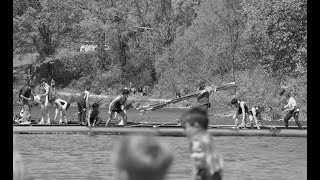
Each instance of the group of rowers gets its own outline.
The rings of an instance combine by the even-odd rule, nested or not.
[[[30,117],[30,101],[36,102],[36,104],[40,104],[41,108],[41,118],[38,124],[51,124],[50,118],[48,110],[48,105],[51,104],[56,107],[54,120],[55,122],[58,114],[60,112],[60,117],[59,124],[68,123],[66,116],[66,112],[70,106],[70,104],[76,101],[78,108],[78,112],[79,124],[82,125],[92,126],[99,125],[102,121],[99,116],[99,103],[89,104],[89,95],[90,87],[88,87],[76,97],[72,96],[67,100],[59,98],[55,90],[55,81],[51,79],[50,85],[46,79],[42,79],[40,83],[40,89],[42,93],[34,96],[31,93],[34,88],[34,84],[31,82],[20,90],[19,96],[22,100],[22,112],[23,110],[21,121],[23,122],[28,121],[28,117]],[[245,128],[249,123],[253,129],[254,127],[253,122],[255,122],[257,129],[260,129],[262,119],[261,114],[265,109],[261,106],[254,106],[249,108],[245,101],[238,100],[234,97],[231,101],[231,105],[235,106],[235,112],[233,118],[235,121],[236,128]],[[110,103],[108,110],[109,117],[105,125],[105,126],[109,126],[111,121],[118,115],[121,117],[121,121],[119,125],[127,126],[127,117],[125,107],[130,91],[128,88],[124,88],[121,93]],[[285,94],[288,104],[283,107],[282,110],[287,112],[284,118],[285,129],[288,129],[288,121],[292,116],[301,131],[303,129],[299,121],[299,109],[295,100],[290,93],[282,91],[281,95]],[[199,92],[197,99],[197,104],[203,107],[207,111],[211,106],[209,99],[210,93],[207,89],[204,81],[203,80],[199,82],[197,92]],[[242,114],[242,120],[239,126],[239,119]],[[251,122],[247,123],[247,117],[248,117]],[[43,121],[47,115],[47,122]]]

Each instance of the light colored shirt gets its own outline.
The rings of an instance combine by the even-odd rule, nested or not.
[[[292,109],[297,106],[295,99],[292,97],[290,97],[288,101],[288,104],[285,106],[289,108],[287,109]]]

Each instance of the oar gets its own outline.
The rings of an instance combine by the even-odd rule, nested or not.
[[[75,115],[76,115],[89,108],[93,106],[92,105],[100,102],[105,98],[103,98],[98,101],[90,105],[86,108],[84,108],[80,111],[74,114]]]
[[[158,128],[158,127],[163,125],[168,124],[174,121],[178,121],[180,119],[176,119],[172,120],[168,122],[166,122],[156,126],[154,124],[153,128]]]
[[[174,99],[168,101],[162,104],[158,105],[154,104],[153,107],[151,104],[149,108],[139,111],[142,113],[144,113],[146,111],[153,111],[164,107],[168,105],[168,104],[172,104],[177,103],[181,101],[186,100],[191,98],[196,97],[202,93],[200,92],[199,92],[189,95]],[[213,91],[218,91],[225,90],[237,87],[238,86],[234,83],[236,82],[231,82],[219,87],[217,87],[214,85],[211,86],[205,89],[209,92],[209,93]]]

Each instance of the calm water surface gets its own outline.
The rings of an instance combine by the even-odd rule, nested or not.
[[[16,135],[16,141],[18,148],[24,160],[27,172],[36,179],[55,179],[59,180],[74,179],[101,179],[110,180],[114,179],[115,169],[111,162],[112,158],[112,149],[119,141],[124,136],[108,135],[61,134],[31,134],[29,135]],[[307,138],[262,137],[215,137],[215,141],[219,151],[224,157],[225,163],[224,176],[224,180],[290,180],[294,179],[301,180],[307,179]],[[168,176],[168,180],[178,180],[191,179],[192,167],[190,163],[188,144],[186,137],[157,137],[163,142],[169,145],[174,155],[174,160]]]

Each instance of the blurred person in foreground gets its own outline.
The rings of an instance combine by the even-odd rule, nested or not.
[[[182,114],[180,121],[187,137],[190,141],[191,158],[193,162],[194,168],[194,178],[192,179],[199,180],[221,180],[223,176],[223,157],[217,153],[212,136],[207,132],[208,124],[208,117],[207,110],[201,106],[190,107],[192,108]]]
[[[31,177],[27,177],[26,172],[25,174],[24,166],[21,155],[19,153],[16,146],[15,137],[13,137],[13,180],[32,180],[32,178]]]
[[[120,143],[114,152],[114,162],[116,166],[117,170],[117,174],[116,178],[119,180],[164,180],[171,164],[173,159],[172,155],[167,147],[163,144],[158,141],[155,137],[149,136],[126,136]]]

